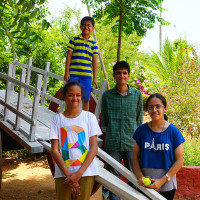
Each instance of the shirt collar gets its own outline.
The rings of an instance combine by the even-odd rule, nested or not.
[[[77,36],[81,39],[84,39],[81,33]],[[87,41],[91,41],[93,38],[90,36]]]
[[[133,92],[130,86],[127,84],[128,88],[127,94],[125,96],[128,94],[133,94]],[[116,86],[112,89],[114,89],[114,92],[120,94],[117,89],[117,86]]]

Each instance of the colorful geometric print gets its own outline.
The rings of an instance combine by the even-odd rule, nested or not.
[[[80,127],[76,126],[66,126],[68,127],[64,127],[60,128],[61,136],[61,140],[62,156],[67,167],[76,166],[81,166],[83,163],[86,157],[88,152],[87,149],[84,144],[85,140],[85,134],[84,130]],[[79,150],[78,154],[79,153],[81,153],[81,156],[79,158],[75,159],[70,158],[70,152],[72,152],[74,150]],[[69,141],[73,141],[73,142],[70,143]],[[77,140],[75,141],[73,140]],[[77,151],[74,151],[75,152]]]

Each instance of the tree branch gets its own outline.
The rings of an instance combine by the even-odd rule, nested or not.
[[[2,12],[0,16],[0,22],[3,15],[4,9],[6,4],[7,3],[3,2],[4,4]]]

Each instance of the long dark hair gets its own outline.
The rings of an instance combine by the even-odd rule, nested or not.
[[[69,88],[72,86],[77,86],[81,88],[81,96],[82,94],[82,87],[80,83],[76,81],[68,81],[65,85],[62,90],[62,95],[65,96],[66,96],[67,93]]]
[[[148,104],[151,99],[155,97],[161,100],[165,108],[167,107],[167,102],[165,98],[165,97],[158,93],[153,93],[155,94],[150,95],[147,100],[146,103],[146,109],[148,109]],[[164,114],[164,118],[167,122],[168,120],[168,118],[166,114]]]

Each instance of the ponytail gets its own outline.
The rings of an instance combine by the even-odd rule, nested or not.
[[[166,114],[164,114],[164,118],[167,122],[168,120],[168,118]]]

